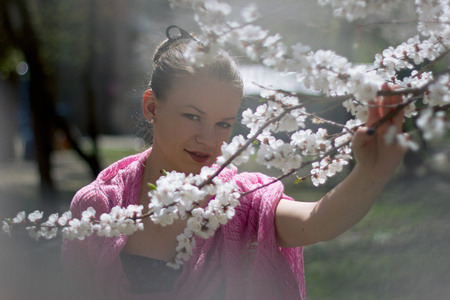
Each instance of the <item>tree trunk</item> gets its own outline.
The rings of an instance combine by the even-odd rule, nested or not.
[[[51,175],[51,155],[53,148],[53,142],[54,118],[55,114],[54,107],[54,96],[50,89],[52,81],[45,72],[41,61],[39,45],[30,20],[30,16],[23,0],[16,0],[15,3],[20,14],[22,23],[21,26],[20,47],[25,57],[29,67],[30,76],[29,83],[30,90],[29,94],[30,100],[30,106],[35,144],[36,154],[39,170],[41,191],[44,201],[52,201],[54,192],[54,184]]]
[[[56,127],[62,129],[66,134],[75,150],[89,165],[94,176],[98,174],[100,169],[97,157],[97,149],[93,146],[93,153],[89,155],[83,153],[76,140],[70,132],[68,124],[64,118],[57,116],[55,109],[55,95],[54,90],[56,83],[54,78],[45,72],[44,63],[40,54],[40,45],[33,27],[27,5],[24,0],[17,0],[13,1],[3,0],[0,3],[0,10],[2,26],[8,39],[14,47],[21,50],[28,64],[30,77],[29,81],[30,109],[31,113],[36,152],[36,157],[39,169],[41,193],[44,201],[48,203],[55,199],[54,183],[51,174],[51,156],[53,149],[53,134]],[[14,11],[14,26],[13,24],[12,11]]]

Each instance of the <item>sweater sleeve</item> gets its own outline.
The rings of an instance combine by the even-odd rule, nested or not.
[[[272,183],[274,179],[259,173],[243,173],[238,176],[236,181],[241,191],[247,192],[264,185],[269,184],[249,194],[241,199],[241,203],[236,212],[239,216],[231,221],[232,229],[240,228],[241,235],[239,251],[245,255],[241,258],[244,268],[242,274],[247,274],[245,278],[241,278],[239,282],[233,279],[228,280],[239,294],[244,289],[249,298],[255,297],[259,299],[304,299],[304,285],[302,248],[282,248],[277,246],[275,224],[275,214],[276,208],[281,198],[293,200],[284,193],[284,187],[280,181]],[[239,288],[242,282],[246,283]]]
[[[71,285],[80,286],[79,290],[85,289],[88,295],[97,295],[88,299],[106,299],[111,300],[129,298],[123,296],[129,285],[120,260],[120,253],[126,243],[128,236],[122,234],[110,237],[100,236],[95,233],[83,239],[64,240],[62,248],[62,264],[67,278],[71,281]],[[102,214],[109,213],[114,206],[123,206],[136,203],[139,195],[142,171],[146,158],[150,150],[127,157],[114,163],[100,173],[95,181],[79,190],[73,198],[70,209],[74,218],[81,219],[83,211],[91,207],[96,210],[96,218],[99,219]]]
[[[62,247],[62,262],[64,271],[68,279],[76,284],[76,285],[93,292],[95,279],[95,267],[96,258],[102,245],[101,239],[95,234],[86,237],[82,240],[76,239],[72,240],[64,239]],[[78,191],[73,198],[70,209],[74,218],[81,219],[82,213],[90,207],[94,208],[96,212],[96,219],[103,213],[110,212],[110,204],[108,198],[94,182]]]

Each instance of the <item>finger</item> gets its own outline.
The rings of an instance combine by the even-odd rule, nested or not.
[[[387,100],[386,97],[378,97],[374,100],[369,101],[368,109],[368,116],[366,124],[366,126],[371,127],[376,123],[377,123],[382,116],[386,115],[386,113],[383,107],[386,103]],[[384,91],[390,90],[390,89],[387,83],[383,83],[381,90]]]
[[[368,115],[366,125],[368,127],[370,127],[378,121],[380,117],[380,110],[379,112],[380,105],[380,101],[378,97],[376,100],[373,100],[369,101],[368,106]]]
[[[384,117],[385,116],[391,112],[392,112],[394,108],[393,105],[393,101],[392,96],[388,95],[390,96],[383,96],[381,100],[381,104],[379,109],[380,111],[380,116]],[[383,83],[382,88],[381,86],[381,91],[389,91],[391,90],[387,83]],[[391,118],[390,123],[393,123],[393,121]]]
[[[393,123],[396,127],[398,132],[401,132],[404,119],[404,109],[402,109],[402,110],[396,113],[391,119],[391,123]],[[403,99],[402,95],[391,95],[389,100],[390,102],[391,108],[392,106],[391,111],[394,111],[402,102],[403,104]]]
[[[401,110],[401,111],[396,114],[393,118],[393,122],[396,127],[398,132],[401,132],[402,130],[403,125],[404,121],[404,109]]]
[[[381,101],[380,112],[381,116],[385,116],[395,111],[397,106],[402,103],[402,95],[390,95],[386,96],[383,96]],[[393,116],[386,122],[384,127],[388,127],[395,126],[397,130],[397,132],[401,132],[404,116],[404,111],[402,110]],[[391,89],[386,82],[384,83],[381,88],[382,91],[390,91]]]

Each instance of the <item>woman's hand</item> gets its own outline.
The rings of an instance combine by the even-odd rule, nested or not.
[[[395,95],[393,96],[386,96],[380,97],[375,101],[371,101],[369,109],[368,118],[365,126],[358,129],[353,139],[353,151],[357,162],[357,166],[364,174],[369,176],[374,180],[387,180],[396,170],[401,162],[405,152],[405,148],[395,142],[388,144],[386,141],[386,136],[389,131],[389,135],[394,133],[390,130],[395,130],[395,134],[401,134],[404,115],[403,109],[394,116],[383,123],[374,130],[373,127],[379,120],[395,109],[396,106],[402,102],[402,95]],[[382,87],[383,92],[391,90],[386,83]]]

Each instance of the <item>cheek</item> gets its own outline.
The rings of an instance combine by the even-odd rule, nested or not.
[[[196,129],[193,123],[186,120],[182,118],[172,118],[171,121],[167,122],[164,127],[163,129],[165,134],[169,137],[181,137],[191,135],[195,132]]]
[[[172,130],[167,133],[170,137],[170,138],[174,140],[175,143],[192,143],[199,131],[199,124],[196,123],[191,121],[183,121],[185,122],[180,122],[175,125],[177,126],[172,126]]]
[[[224,142],[228,142],[230,137],[231,131],[231,129],[227,130],[222,130],[224,129],[220,130],[218,134],[217,135],[218,139],[217,137],[218,142],[217,142],[219,149],[223,144]]]

